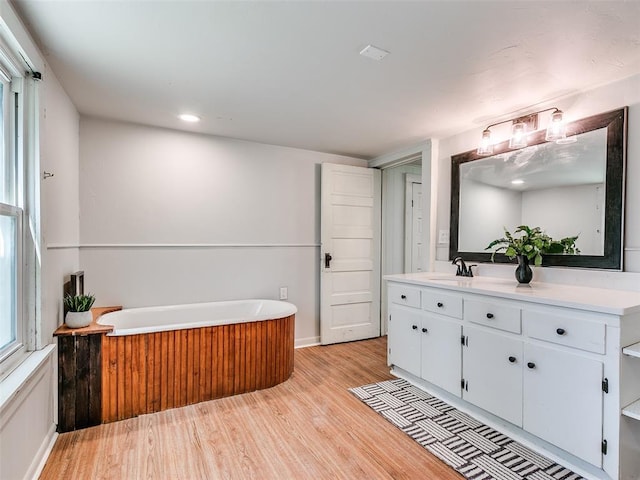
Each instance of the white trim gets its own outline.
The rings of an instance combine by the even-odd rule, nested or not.
[[[315,337],[310,337],[298,339],[295,339],[294,344],[294,348],[298,349],[299,348],[303,348],[321,345],[320,340],[320,336],[313,336]]]
[[[40,350],[31,352],[26,359],[5,378],[0,383],[0,412],[2,412],[20,392],[31,379],[34,375],[47,361],[54,350],[55,352],[56,344],[50,344]]]
[[[40,477],[45,465],[58,437],[58,433],[56,431],[56,424],[52,424],[38,451],[35,456],[33,461],[30,465],[25,478],[30,478],[36,480]]]
[[[5,41],[11,49],[22,54],[29,64],[25,67],[33,68],[36,71],[42,72],[44,65],[44,61],[35,43],[16,12],[13,6],[9,1],[0,1],[0,31]],[[25,62],[20,62],[21,66]]]
[[[107,243],[103,244],[48,244],[46,248],[50,250],[75,249],[88,249],[99,248],[109,249],[132,248],[226,248],[320,248],[320,244],[310,243],[258,243],[254,244],[250,243],[222,243],[218,244],[214,243],[156,243],[141,244],[135,243],[120,243],[112,244]]]
[[[426,140],[426,141],[392,152],[376,157],[368,161],[368,166],[371,168],[384,168],[404,163],[404,161],[423,154],[424,150],[429,150],[431,146],[431,140]]]
[[[433,270],[437,256],[437,235],[436,231],[437,227],[438,195],[439,183],[439,139],[433,139],[430,145],[430,157],[426,162],[423,157],[423,168],[422,172],[423,186],[423,196],[428,198],[423,200],[423,208],[428,207],[427,211],[423,213],[423,219],[428,210],[428,230],[429,234],[427,252],[427,270]],[[429,186],[429,194],[424,190],[427,185]],[[426,227],[427,223],[425,220],[424,224]]]

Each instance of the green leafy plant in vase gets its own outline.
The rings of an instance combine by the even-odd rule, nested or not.
[[[65,316],[65,324],[70,328],[80,328],[88,326],[93,320],[92,314],[90,310],[95,301],[95,296],[91,295],[74,295],[66,294],[63,300],[67,312]]]
[[[519,264],[516,270],[516,277],[519,283],[529,283],[533,275],[529,265],[532,261],[535,266],[541,266],[543,255],[548,254],[579,254],[580,252],[576,245],[577,236],[563,238],[559,240],[555,240],[542,231],[541,227],[531,227],[524,225],[519,225],[512,234],[505,227],[505,236],[491,242],[484,250],[494,249],[490,260],[494,261],[495,253],[504,253],[510,260],[517,259]]]

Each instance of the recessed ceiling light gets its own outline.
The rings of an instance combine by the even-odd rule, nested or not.
[[[512,180],[511,183],[515,185],[519,185],[524,184],[524,180],[520,179],[514,179],[516,180]]]
[[[378,61],[383,59],[387,55],[391,52],[387,51],[372,45],[367,45],[364,49],[360,51],[360,55],[373,59]]]
[[[180,114],[179,117],[182,120],[186,122],[190,122],[193,123],[198,122],[200,121],[200,117],[197,116],[192,114]]]

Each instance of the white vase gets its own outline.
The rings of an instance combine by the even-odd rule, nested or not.
[[[72,312],[70,311],[66,313],[65,320],[65,324],[70,328],[80,328],[85,327],[91,324],[93,317],[91,311],[81,312]]]

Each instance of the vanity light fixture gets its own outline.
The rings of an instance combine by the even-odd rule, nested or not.
[[[537,130],[538,126],[538,118],[539,114],[547,111],[554,110],[551,116],[551,119],[547,129],[546,140],[551,141],[563,142],[566,138],[566,127],[563,121],[563,112],[556,107],[544,109],[525,116],[494,123],[488,126],[483,130],[480,144],[477,150],[477,154],[481,156],[493,155],[493,145],[491,142],[491,128],[508,122],[512,122],[512,132],[509,141],[509,149],[515,149],[522,148],[528,145],[527,137],[529,133]]]

